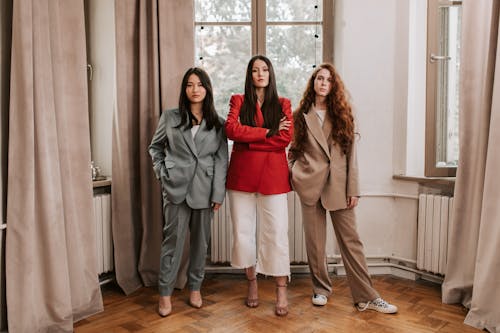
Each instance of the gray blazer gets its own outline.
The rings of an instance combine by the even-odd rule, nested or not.
[[[212,202],[222,203],[225,196],[225,187],[228,162],[228,147],[227,140],[224,130],[224,125],[217,133],[215,128],[207,129],[205,120],[203,120],[194,138],[192,136],[191,129],[183,127],[175,128],[182,120],[178,109],[163,111],[159,123],[149,148],[149,153],[152,158],[154,170],[157,178],[162,181],[164,200],[178,205],[185,200],[190,208],[197,209],[209,208]],[[220,117],[222,123],[225,121]]]

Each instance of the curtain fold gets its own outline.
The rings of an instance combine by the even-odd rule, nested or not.
[[[8,158],[6,269],[8,323],[10,332],[73,332],[73,322],[103,310],[102,301],[98,278],[93,220],[92,185],[90,174],[90,146],[87,89],[84,9],[82,0],[15,0],[13,4],[12,23],[12,52],[10,98]]]
[[[145,148],[148,143],[149,134],[155,125],[154,119],[159,112],[158,58],[157,31],[157,8],[156,1],[144,1],[129,0],[115,2],[116,16],[117,84],[117,111],[114,116],[112,154],[113,193],[112,202],[113,235],[115,250],[115,271],[117,281],[127,295],[144,284],[153,286],[160,262],[154,260],[159,254],[159,246],[161,242],[161,207],[153,195],[158,188],[151,170]],[[143,238],[150,236],[150,240],[141,253]],[[144,256],[142,252],[148,252],[150,261]]]
[[[6,219],[6,193],[7,171],[7,153],[8,131],[9,90],[10,74],[10,61],[12,17],[12,0],[0,1],[0,163],[0,210],[1,224],[5,223]],[[0,331],[6,330],[7,326],[6,296],[5,293],[6,289],[5,284],[5,239],[6,229],[0,229],[0,325]]]
[[[500,0],[477,0],[463,3],[462,30],[462,38],[460,102],[460,155],[455,188],[454,214],[449,241],[447,269],[442,289],[443,303],[461,303],[469,309],[464,323],[493,332],[500,332],[500,257],[497,252],[500,247],[500,208],[498,204],[500,193],[497,179],[500,166],[500,152],[497,148],[500,144],[500,83],[499,20]]]
[[[112,163],[113,190],[112,203],[112,217],[115,260],[115,271],[117,282],[127,295],[143,285],[150,286],[157,285],[157,281],[163,222],[160,185],[153,172],[151,161],[147,150],[156,127],[161,111],[165,109],[168,102],[173,103],[166,97],[173,91],[177,92],[180,79],[172,86],[169,81],[172,77],[176,77],[193,63],[193,39],[192,0],[123,0],[115,2],[116,18],[117,84],[117,107],[113,124]],[[175,51],[176,58],[169,57]],[[173,105],[177,104],[177,93]],[[167,29],[173,25],[175,29]],[[188,48],[189,52],[182,52]]]

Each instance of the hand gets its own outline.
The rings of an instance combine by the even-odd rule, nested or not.
[[[290,128],[291,122],[289,119],[288,121],[286,117],[284,117],[280,119],[279,127],[278,129],[279,131],[283,130],[287,130],[286,131]]]
[[[357,206],[359,199],[359,197],[348,197],[347,200],[347,208],[350,209],[351,209]]]
[[[221,204],[219,203],[212,202],[212,208],[214,212],[218,210],[221,206]]]

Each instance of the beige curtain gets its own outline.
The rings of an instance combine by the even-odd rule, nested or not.
[[[192,66],[194,58],[193,25],[193,0],[121,0],[115,2],[116,16],[117,86],[117,111],[114,118],[113,128],[112,159],[112,218],[115,253],[115,271],[117,282],[126,294],[130,293],[143,285],[149,286],[156,285],[159,266],[159,259],[163,220],[160,186],[153,173],[151,161],[147,150],[162,110],[177,104],[178,90],[182,76],[188,66]]]
[[[500,77],[499,22],[500,0],[476,0],[463,2],[460,106],[460,154],[455,191],[454,217],[452,223],[446,276],[443,286],[443,303],[461,303],[469,309],[464,323],[493,332],[500,332],[500,204],[500,188],[498,180],[498,170],[500,170],[500,111]]]
[[[92,187],[90,173],[90,146],[87,92],[85,33],[83,0],[13,0],[12,45],[8,152],[6,268],[8,324],[10,332],[73,332],[73,322],[102,310],[102,301],[98,279],[93,220]]]

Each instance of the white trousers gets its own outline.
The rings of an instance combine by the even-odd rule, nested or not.
[[[290,276],[290,268],[288,234],[288,217],[287,194],[266,195],[230,190],[228,192],[233,230],[233,242],[231,258],[231,266],[238,268],[247,268],[255,265],[257,273],[272,276]]]

